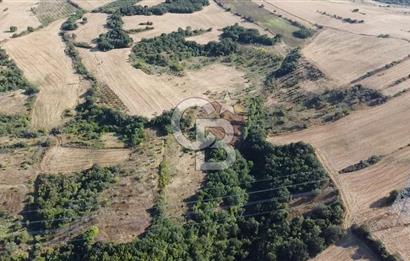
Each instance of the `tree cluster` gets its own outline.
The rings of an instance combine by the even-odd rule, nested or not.
[[[113,49],[124,48],[130,47],[133,41],[133,39],[122,29],[123,23],[121,16],[116,13],[111,15],[107,19],[107,27],[111,29],[106,33],[100,34],[97,40],[97,48],[102,51],[108,51]]]
[[[281,38],[278,36],[274,37],[270,37],[266,35],[260,35],[259,31],[256,29],[247,29],[237,24],[223,28],[223,33],[221,34],[221,38],[224,39],[230,39],[235,42],[237,42],[243,44],[254,44],[269,45],[273,45]]]
[[[26,94],[31,95],[37,93],[38,91],[36,87],[29,83],[23,75],[23,73],[17,66],[13,60],[7,55],[6,51],[0,48],[0,92],[12,91],[13,90],[22,89],[26,91]]]
[[[35,183],[34,200],[32,206],[35,211],[29,213],[34,213],[26,218],[32,222],[33,229],[53,229],[58,228],[80,217],[90,213],[98,208],[99,204],[97,198],[100,192],[106,189],[109,185],[115,181],[115,177],[119,175],[119,170],[115,168],[102,168],[94,165],[91,169],[71,175],[39,175]]]

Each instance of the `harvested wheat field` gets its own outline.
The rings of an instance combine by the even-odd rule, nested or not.
[[[65,109],[69,109],[73,108],[77,105],[79,97],[85,89],[82,84],[78,75],[74,74],[70,58],[65,55],[64,51],[65,47],[59,34],[59,31],[62,21],[57,21],[43,29],[25,36],[8,41],[4,46],[7,52],[15,61],[19,68],[23,71],[25,76],[30,82],[39,87],[40,91],[34,104],[32,115],[31,127],[34,129],[50,129],[59,125],[63,122],[62,115]]]
[[[354,236],[350,232],[346,237],[336,244],[329,247],[317,256],[310,260],[315,261],[323,261],[338,260],[342,261],[353,260],[359,260],[364,261],[366,260],[371,261],[378,260],[368,248]]]
[[[318,34],[311,43],[306,46],[303,50],[304,56],[326,74],[341,84],[348,84],[352,81],[374,70],[382,67],[394,61],[400,60],[406,57],[410,54],[410,43],[401,40],[393,39],[385,39],[353,34],[347,32],[343,32],[331,29],[327,29]]]
[[[124,17],[124,29],[134,29],[143,27],[139,23],[150,21],[155,29],[131,35],[135,41],[139,41],[143,38],[150,38],[158,36],[162,33],[169,33],[175,31],[179,28],[185,28],[190,25],[194,29],[205,29],[212,28],[211,32],[203,34],[202,37],[198,37],[200,43],[218,40],[218,37],[221,33],[220,29],[237,23],[245,27],[258,29],[262,33],[264,33],[264,29],[248,22],[244,22],[241,18],[230,13],[217,6],[213,1],[210,1],[210,5],[205,7],[202,11],[196,12],[192,14],[173,14],[169,13],[159,16],[134,16]]]
[[[74,3],[78,5],[82,8],[86,10],[92,10],[102,6],[111,2],[113,2],[113,0],[70,0]]]
[[[23,94],[23,91],[19,90],[15,91],[7,92],[0,94],[0,113],[12,115],[17,114],[24,113],[26,110],[25,104],[27,99],[27,96]]]
[[[252,0],[258,3],[263,4],[265,8],[271,11],[275,11],[279,14],[302,23],[311,25],[318,24],[327,28],[333,28],[342,31],[351,32],[357,34],[362,34],[371,35],[376,37],[380,35],[387,34],[391,37],[410,40],[410,34],[408,31],[410,24],[410,19],[405,8],[394,8],[378,7],[379,3],[374,4],[369,1],[336,1],[310,0],[306,1],[294,0],[287,1],[275,0]],[[358,21],[363,20],[363,23],[348,23],[330,16],[334,15],[344,18],[350,18]],[[318,12],[326,12],[327,15],[325,15]],[[357,11],[353,12],[354,9],[358,9]]]
[[[103,166],[115,165],[125,161],[128,159],[131,151],[128,149],[92,149],[70,148],[56,146],[49,149],[46,153],[41,163],[41,171],[52,173],[57,173],[81,171],[89,168],[96,164]]]
[[[3,0],[0,4],[0,41],[11,37],[15,33],[19,33],[26,30],[29,25],[34,28],[40,26],[40,22],[32,11],[32,8],[35,8],[39,0],[26,0],[22,1],[10,0]],[[14,32],[10,32],[10,26],[16,26],[17,30]]]
[[[215,93],[222,95],[228,92],[237,92],[243,90],[246,86],[244,77],[244,73],[233,68],[219,64],[213,64],[196,71],[186,71],[184,76],[180,77],[165,75],[160,76],[156,75],[149,75],[140,70],[133,68],[128,61],[129,49],[119,49],[108,52],[93,52],[88,50],[78,49],[85,65],[97,78],[100,82],[108,85],[112,90],[126,106],[130,114],[152,117],[172,108],[184,99],[191,97],[205,97],[204,93],[208,92]],[[208,77],[211,73],[212,77]]]

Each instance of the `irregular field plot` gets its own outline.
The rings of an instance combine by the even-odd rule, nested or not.
[[[31,10],[31,9],[35,7],[39,0],[26,0],[22,1],[10,0],[3,0],[0,4],[0,41],[11,37],[12,34],[20,32],[26,30],[29,25],[34,28],[40,26],[40,22]],[[9,32],[10,26],[17,26],[17,32]]]
[[[224,93],[229,91],[233,92],[242,90],[245,86],[244,74],[234,68],[218,64],[208,66],[196,71],[186,71],[185,76],[180,77],[165,75],[160,76],[156,75],[149,75],[140,70],[133,68],[128,61],[129,49],[120,49],[107,52],[93,52],[88,50],[80,49],[80,53],[83,59],[85,65],[97,78],[102,83],[107,84],[125,105],[130,114],[140,115],[150,117],[161,113],[174,107],[184,99],[191,97],[196,97],[200,96],[205,97],[204,93],[209,92]]]
[[[125,161],[129,158],[130,150],[126,149],[87,149],[75,148],[57,147],[53,147],[47,151],[41,163],[41,167],[42,171],[53,173],[66,172],[72,172],[81,171],[89,168],[96,164],[103,166],[115,165]]]
[[[62,115],[65,109],[75,108],[79,97],[83,91],[79,76],[73,73],[71,59],[65,55],[64,51],[65,47],[60,36],[58,34],[62,21],[56,21],[45,28],[25,36],[11,40],[4,44],[4,47],[12,59],[14,59],[18,67],[23,71],[25,76],[30,82],[39,87],[40,90],[33,108],[31,126],[35,129],[50,129],[57,126],[62,123]]]
[[[328,29],[316,36],[312,42],[303,49],[303,53],[306,58],[311,61],[330,77],[336,80],[341,84],[347,84],[371,71],[384,66],[390,63],[401,59],[407,56],[410,52],[410,43],[395,39],[385,39],[359,35]]]

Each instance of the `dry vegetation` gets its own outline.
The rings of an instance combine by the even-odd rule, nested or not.
[[[51,173],[68,173],[85,170],[91,168],[95,164],[102,166],[108,166],[115,165],[127,160],[131,152],[129,149],[93,149],[71,148],[57,146],[49,149],[42,160],[41,165],[41,171]]]
[[[8,114],[12,115],[17,114],[24,113],[26,108],[24,106],[26,102],[27,98],[27,96],[23,94],[23,91],[19,90],[18,91],[14,91],[3,93],[0,94],[0,113]]]
[[[14,60],[29,81],[39,87],[40,90],[33,108],[31,125],[33,129],[50,129],[59,125],[63,122],[63,113],[65,109],[74,108],[78,103],[79,96],[82,94],[85,88],[81,82],[79,76],[74,74],[70,58],[65,55],[64,50],[65,48],[60,36],[58,35],[62,21],[56,21],[45,28],[25,36],[8,41],[4,46],[7,52]]]
[[[77,9],[70,4],[65,0],[52,0],[54,1],[46,0],[40,0],[37,7],[33,10],[33,11],[42,25],[47,25],[52,22],[59,19],[66,17],[73,13]]]
[[[23,1],[7,0],[3,0],[0,4],[0,41],[11,37],[13,33],[18,33],[26,30],[29,25],[34,28],[40,26],[41,24],[31,9],[36,7],[38,0],[27,0]],[[10,26],[17,26],[17,32],[10,32]]]

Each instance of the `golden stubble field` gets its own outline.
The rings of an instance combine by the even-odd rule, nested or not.
[[[78,103],[79,96],[85,91],[85,86],[81,81],[79,76],[74,73],[71,60],[64,52],[65,47],[59,34],[60,26],[63,21],[59,20],[51,24],[46,28],[22,37],[13,39],[4,44],[4,48],[17,65],[24,73],[25,77],[32,83],[38,87],[40,91],[37,96],[32,112],[31,127],[34,129],[43,129],[48,130],[63,124],[63,113],[65,109],[73,109]]]

